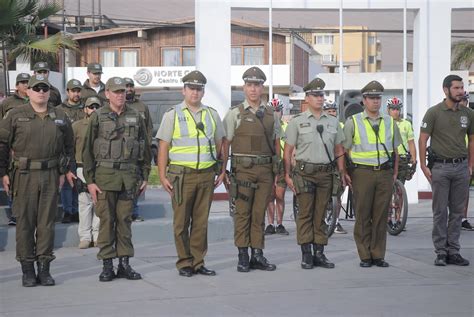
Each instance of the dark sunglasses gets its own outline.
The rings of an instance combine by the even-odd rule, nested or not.
[[[37,86],[31,87],[32,90],[36,92],[41,92],[39,91],[47,92],[51,89],[50,88],[49,86],[39,85]]]
[[[87,108],[90,109],[98,109],[100,106],[96,104],[91,104],[93,105],[88,105]]]

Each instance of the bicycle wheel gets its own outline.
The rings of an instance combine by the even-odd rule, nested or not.
[[[405,227],[407,221],[408,211],[408,203],[407,194],[405,188],[403,184],[400,180],[396,180],[393,185],[392,196],[389,207],[388,215],[387,230],[389,234],[393,235],[397,235],[401,233]]]
[[[334,232],[336,225],[337,219],[336,215],[337,203],[337,198],[336,196],[332,196],[329,201],[326,208],[325,220],[327,227],[326,233],[329,239]]]

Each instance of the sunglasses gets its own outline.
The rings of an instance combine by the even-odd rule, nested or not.
[[[47,92],[51,89],[50,88],[49,86],[39,85],[37,86],[31,87],[32,90],[36,92],[41,92],[39,91]]]
[[[96,104],[91,104],[93,105],[88,105],[87,108],[90,109],[98,109],[100,106]]]

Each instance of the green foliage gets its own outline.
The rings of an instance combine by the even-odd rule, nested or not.
[[[464,66],[468,71],[474,62],[474,41],[459,41],[461,42],[454,43],[452,47],[452,54],[453,56],[451,65],[451,69],[456,70],[461,70]]]
[[[45,19],[62,9],[56,2],[41,4],[40,0],[0,0],[0,41],[2,41],[9,52],[9,60],[14,59],[19,56],[23,56],[26,60],[51,60],[51,58],[56,58],[57,53],[63,48],[77,50],[77,44],[71,37],[60,33],[53,35],[45,39],[36,35],[37,30],[41,29]]]

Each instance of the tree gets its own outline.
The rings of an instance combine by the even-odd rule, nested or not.
[[[47,38],[40,38],[37,34],[37,30],[42,28],[42,23],[50,16],[62,9],[57,3],[51,3],[41,4],[39,0],[0,0],[0,41],[9,54],[8,56],[10,60],[14,59],[20,56],[27,60],[47,60],[56,59],[56,56],[62,48],[77,50],[77,43],[69,36],[59,32]]]
[[[474,41],[461,41],[453,44],[452,47],[452,51],[453,59],[452,57],[451,69],[456,70],[460,70],[464,66],[468,71],[474,62]]]

